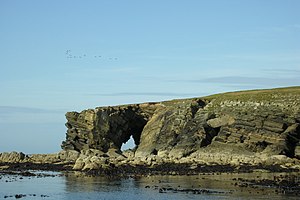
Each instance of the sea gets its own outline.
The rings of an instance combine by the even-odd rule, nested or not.
[[[286,174],[274,173],[246,173],[242,174],[228,173],[203,174],[187,176],[136,176],[128,178],[118,178],[96,177],[88,176],[78,172],[54,172],[30,171],[36,176],[24,176],[17,174],[0,174],[0,199],[20,199],[69,200],[95,199],[112,200],[165,200],[176,199],[180,200],[189,199],[205,199],[209,200],[222,199],[270,199],[275,200],[300,199],[297,195],[283,191],[278,188],[269,185],[261,186],[245,182],[245,180],[252,180],[250,179],[262,180],[266,178],[273,179],[276,177],[284,176]]]

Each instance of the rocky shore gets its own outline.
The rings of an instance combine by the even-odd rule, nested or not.
[[[100,107],[79,112],[66,112],[67,121],[66,125],[67,129],[66,139],[62,144],[62,151],[54,154],[37,154],[29,155],[19,152],[0,153],[0,170],[21,168],[30,169],[46,168],[60,170],[74,170],[91,172],[95,174],[125,173],[155,174],[160,173],[173,174],[192,174],[211,171],[228,172],[247,170],[284,171],[300,171],[300,87],[292,87],[267,90],[257,90],[219,94],[206,97],[176,100],[161,102],[125,105],[108,107]],[[137,147],[122,152],[120,147],[132,137]]]

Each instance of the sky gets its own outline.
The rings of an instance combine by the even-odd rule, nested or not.
[[[300,0],[150,0],[25,0],[0,0],[0,141],[0,152],[9,151],[22,151],[26,153],[49,153],[61,151],[60,144],[65,138],[66,129],[64,125],[66,121],[64,114],[68,111],[77,111],[102,106],[135,103],[201,96],[230,91],[293,86],[300,85]]]

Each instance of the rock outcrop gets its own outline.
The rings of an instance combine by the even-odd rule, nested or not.
[[[66,164],[73,163],[79,158],[80,154],[79,152],[72,150],[63,150],[59,152],[51,154],[32,154],[26,155],[25,153],[21,152],[6,152],[0,153],[0,163],[26,163],[45,164],[61,164],[65,163]]]
[[[74,150],[78,151],[92,149],[97,149],[106,152],[111,148],[115,148],[120,149],[123,143],[127,142],[130,138],[132,136],[135,141],[136,145],[139,145],[142,130],[157,108],[158,104],[147,103],[149,104],[137,104],[124,106],[106,107],[102,107],[94,109],[85,110],[80,113],[74,112],[69,112],[65,115],[68,121],[66,125],[68,129],[66,141],[63,141],[62,148],[66,150]]]
[[[14,152],[0,154],[0,162],[63,163],[68,164],[72,163],[75,170],[107,169],[113,166],[128,165],[134,166],[143,165],[153,166],[168,163],[189,163],[191,167],[196,167],[202,164],[209,165],[229,165],[237,167],[242,165],[261,166],[270,166],[275,164],[285,168],[300,169],[300,87],[292,87],[267,90],[257,90],[219,94],[200,98],[182,99],[162,102],[137,104],[107,107],[100,107],[79,112],[70,112],[66,114],[67,121],[66,125],[67,129],[66,139],[62,144],[63,150],[56,154],[40,154],[28,155]],[[121,146],[132,137],[136,146],[131,150],[121,151]]]
[[[254,164],[282,162],[281,164],[288,162],[299,163],[300,153],[300,87],[238,92],[213,95],[208,97],[176,100],[154,103],[137,104],[107,107],[101,107],[80,112],[70,112],[66,114],[67,122],[67,136],[62,145],[62,149],[81,152],[76,168],[90,168],[92,162],[107,165],[110,157],[109,152],[115,152],[123,163],[146,163],[150,165],[154,163],[165,162],[197,162],[227,164],[238,165],[242,163]],[[120,150],[123,143],[127,142],[132,135],[136,146],[127,160],[122,158],[127,158]],[[87,150],[102,152],[101,159],[92,153],[88,155]],[[104,154],[109,158],[102,159]]]
[[[22,162],[26,157],[26,155],[22,152],[17,152],[13,151],[15,152],[6,152],[0,153],[0,162],[9,163],[11,162],[12,163]]]

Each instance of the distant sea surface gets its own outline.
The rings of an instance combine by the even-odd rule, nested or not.
[[[286,194],[278,193],[278,189],[266,186],[256,186],[250,187],[237,181],[238,180],[253,178],[258,179],[262,179],[268,176],[280,176],[280,174],[262,173],[240,174],[219,174],[184,176],[157,176],[139,177],[124,179],[109,179],[102,177],[94,177],[82,176],[82,174],[71,173],[65,174],[61,173],[39,172],[33,172],[40,175],[36,176],[30,176],[10,175],[4,174],[0,175],[0,199],[36,199],[55,200],[60,199],[65,200],[98,199],[117,200],[121,199],[132,200],[165,200],[176,199],[180,200],[187,199],[206,199],[210,200],[221,199],[270,199],[274,200],[279,199],[298,199],[300,198],[292,194]]]

